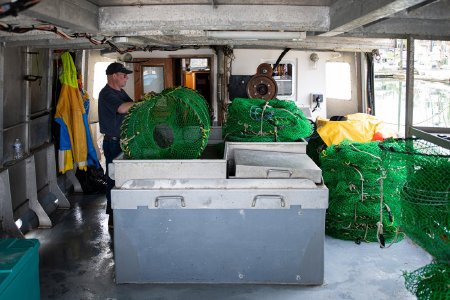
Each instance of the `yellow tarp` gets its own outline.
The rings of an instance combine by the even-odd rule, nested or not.
[[[340,144],[342,141],[347,140],[357,142],[369,142],[373,140],[395,136],[395,134],[389,131],[386,127],[383,121],[378,120],[375,116],[361,113],[347,115],[347,121],[331,121],[328,119],[318,117],[316,121],[318,133],[326,145],[329,146],[333,144]]]

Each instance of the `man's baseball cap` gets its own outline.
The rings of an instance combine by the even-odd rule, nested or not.
[[[106,70],[106,75],[111,75],[119,72],[127,74],[132,74],[130,73],[134,72],[126,68],[125,67],[124,65],[120,63],[114,62],[109,65]]]

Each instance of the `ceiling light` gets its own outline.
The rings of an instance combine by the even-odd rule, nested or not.
[[[122,36],[116,36],[112,37],[112,42],[115,43],[127,43],[128,41],[128,37]]]
[[[207,31],[206,36],[210,38],[222,39],[241,40],[303,40],[307,37],[305,32],[292,32],[270,31]]]

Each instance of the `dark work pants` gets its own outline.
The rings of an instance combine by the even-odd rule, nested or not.
[[[107,214],[112,214],[111,203],[111,190],[114,186],[115,185],[115,181],[110,178],[109,175],[109,165],[122,151],[120,147],[120,143],[121,142],[108,139],[109,140],[105,139],[103,141],[103,149],[105,157],[106,163],[107,186],[106,191],[107,204],[106,211]]]

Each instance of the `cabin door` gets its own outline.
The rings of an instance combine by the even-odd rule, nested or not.
[[[172,59],[166,59],[163,58],[159,59],[148,59],[142,62],[136,63],[134,65],[134,77],[135,99],[142,99],[145,94],[150,92],[159,93],[166,88],[172,87],[174,86],[173,73],[173,68]]]

